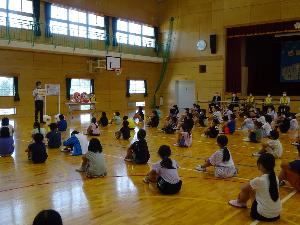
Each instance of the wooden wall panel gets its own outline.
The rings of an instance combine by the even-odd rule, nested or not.
[[[0,97],[0,108],[16,106],[18,116],[32,116],[34,109],[32,94],[36,81],[40,80],[43,84],[48,83],[56,83],[61,85],[61,106],[62,112],[66,113],[66,108],[65,104],[66,100],[65,77],[95,78],[96,97],[98,102],[97,109],[110,112],[117,110],[126,113],[129,101],[146,101],[148,106],[151,102],[151,96],[159,75],[161,64],[130,61],[122,61],[123,71],[121,76],[116,76],[114,72],[102,71],[100,73],[88,74],[87,57],[71,56],[51,54],[27,52],[11,50],[0,50],[0,57],[3,57],[0,63],[0,74],[19,75],[19,89],[21,101],[17,103],[14,102],[12,97]],[[148,79],[149,97],[145,98],[143,95],[139,95],[126,98],[126,87],[125,82],[127,78],[138,79]],[[59,110],[57,106],[58,102],[56,97],[49,97],[47,105],[47,113],[53,115]]]

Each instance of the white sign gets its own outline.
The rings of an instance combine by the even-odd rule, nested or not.
[[[46,95],[49,96],[59,96],[60,94],[60,85],[58,84],[47,84],[45,85],[46,89]]]

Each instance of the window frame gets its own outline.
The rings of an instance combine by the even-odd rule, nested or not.
[[[106,37],[105,36],[105,27],[104,16],[100,15],[96,14],[98,13],[82,10],[76,8],[64,6],[57,4],[55,4],[51,5],[51,10],[53,10],[52,6],[53,7],[58,7],[63,8],[67,10],[67,18],[66,20],[57,18],[52,18],[52,14],[49,22],[53,21],[63,23],[67,25],[67,28],[62,28],[67,30],[66,34],[59,33],[57,32],[53,32],[53,30],[52,26],[50,26],[51,32],[55,34],[68,36],[78,38],[83,38],[87,39],[104,41]],[[86,18],[85,23],[81,23],[79,19],[78,22],[74,22],[70,20],[70,10],[76,11],[78,12],[85,13]],[[97,22],[97,17],[99,17],[104,20],[103,21],[103,28],[100,23],[100,25],[91,25],[89,22],[89,18],[91,14],[96,16],[96,20]],[[71,31],[70,26],[76,26],[78,27],[77,31],[77,35],[75,35],[71,34]],[[90,32],[90,28],[93,29],[99,30],[98,37],[99,38],[90,38],[96,36],[96,32],[92,32],[92,35]],[[81,27],[85,27],[85,36],[81,35],[80,28]]]
[[[126,20],[119,18],[117,21],[117,26],[116,35],[118,35],[118,33],[122,34],[127,36],[127,43],[121,42],[119,42],[118,37],[117,40],[120,44],[121,43],[125,44],[130,45],[141,47],[150,48],[155,48],[156,42],[155,38],[154,27],[153,27],[149,25],[143,24],[133,21]],[[141,26],[141,34],[133,33],[129,31],[129,26],[130,23],[137,24]],[[130,44],[130,35],[136,36],[140,37],[141,41],[140,45],[136,45]],[[153,36],[145,35],[143,33],[143,27],[145,26],[153,28]],[[119,21],[126,22],[127,24],[127,31],[119,30],[118,27],[118,23]],[[143,40],[145,38],[154,40],[153,41],[153,45],[151,46],[144,46],[143,43],[144,43]]]
[[[15,95],[15,89],[14,82],[14,78],[9,76],[4,75],[0,75],[0,78],[3,78],[1,77],[5,78],[12,79],[12,89],[10,89],[10,92],[12,90],[12,95],[0,95],[0,97],[14,97]]]
[[[9,1],[15,1],[13,0],[7,0],[6,3],[6,8],[0,8],[0,12],[4,13],[6,14],[5,23],[6,21],[5,25],[0,25],[1,26],[5,26],[5,28],[8,24],[10,28],[21,29],[32,30],[33,28],[34,23],[33,8],[33,4],[32,0],[31,0],[32,4],[32,13],[24,12],[23,11],[23,1],[31,1],[29,0],[21,0],[21,9],[20,11],[16,10],[13,10],[9,9]],[[28,17],[28,20],[21,20],[22,22],[21,23],[17,22],[19,26],[11,26],[10,15],[10,14],[18,16],[27,17]],[[27,21],[26,22],[24,25],[23,21]],[[20,21],[20,20],[16,19],[18,20],[16,21]]]

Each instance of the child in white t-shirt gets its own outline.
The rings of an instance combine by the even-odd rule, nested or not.
[[[161,145],[158,151],[158,154],[162,160],[158,162],[153,165],[151,170],[148,174],[143,180],[146,184],[152,182],[157,183],[157,187],[163,195],[164,194],[175,194],[179,192],[181,188],[182,184],[182,182],[178,174],[178,169],[179,167],[176,161],[169,158],[171,154],[171,150],[169,146],[165,145]]]
[[[41,128],[40,125],[40,123],[38,122],[34,122],[32,133],[32,138],[35,134],[39,133],[42,134],[45,139],[46,133],[46,132],[45,128]]]
[[[270,222],[280,219],[280,213],[282,209],[282,205],[280,200],[279,191],[279,182],[274,171],[275,163],[275,159],[273,155],[268,153],[265,153],[260,156],[257,162],[258,169],[262,172],[262,176],[253,179],[248,183],[242,186],[241,191],[237,199],[228,201],[231,206],[242,208],[247,208],[247,202],[251,197],[251,196],[255,195],[255,199],[252,204],[250,216],[256,220]]]
[[[244,120],[241,125],[241,130],[245,130],[246,131],[254,129],[254,123],[252,119],[248,113],[244,118]]]
[[[295,115],[293,115],[291,116],[290,125],[290,129],[291,131],[295,131],[299,129],[299,125]]]
[[[272,122],[272,118],[269,116],[267,115],[263,118],[265,118],[265,123],[263,123],[262,128],[262,133],[264,138],[269,136],[271,131],[272,131],[271,122]]]
[[[206,168],[213,166],[215,167],[215,177],[220,178],[227,178],[235,176],[237,173],[231,154],[228,148],[227,149],[228,140],[227,136],[223,135],[219,135],[217,139],[217,143],[221,149],[215,152],[210,158],[206,159],[204,164],[200,165],[195,168],[198,171],[206,171]]]
[[[275,130],[272,130],[270,133],[270,137],[269,135],[270,140],[265,143],[262,143],[262,149],[257,153],[253,153],[253,156],[260,156],[261,154],[268,153],[272,154],[275,158],[279,158],[281,157],[283,152],[283,148],[281,143],[279,139],[279,132]]]
[[[219,106],[215,106],[214,111],[212,115],[213,119],[217,119],[219,122],[220,124],[223,120],[223,119],[221,111]]]

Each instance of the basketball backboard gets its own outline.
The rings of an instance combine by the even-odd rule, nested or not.
[[[106,56],[106,70],[112,71],[116,69],[121,69],[121,57]]]

